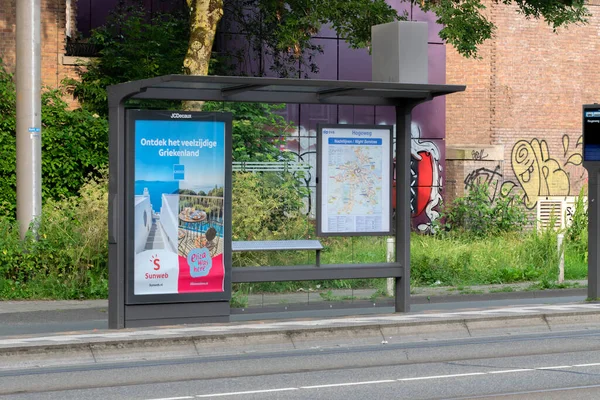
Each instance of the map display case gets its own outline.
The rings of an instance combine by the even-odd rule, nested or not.
[[[389,235],[392,231],[392,211],[391,194],[393,161],[392,153],[393,127],[386,125],[355,125],[319,125],[317,139],[318,152],[317,173],[317,235],[322,236],[346,236]]]

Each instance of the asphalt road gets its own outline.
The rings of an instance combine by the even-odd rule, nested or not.
[[[296,350],[263,352],[250,348],[242,355],[194,357],[160,361],[85,365],[58,365],[52,368],[17,370],[0,370],[0,399],[30,400],[71,399],[167,399],[175,400],[211,398],[246,399],[428,399],[496,398],[501,399],[600,399],[600,330],[584,330],[569,332],[524,334],[422,342],[330,347],[330,343],[315,342]]]

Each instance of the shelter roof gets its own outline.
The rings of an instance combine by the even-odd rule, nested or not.
[[[167,75],[159,77],[118,84],[109,87],[109,93],[122,98],[221,101],[314,104],[382,105],[394,106],[430,100],[436,97],[466,90],[464,85],[442,85],[355,81],[320,80],[316,79],[290,79],[255,77],[205,76],[179,75]]]

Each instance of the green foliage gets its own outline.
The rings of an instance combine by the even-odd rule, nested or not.
[[[279,161],[283,159],[289,159],[290,154],[281,152],[277,146],[283,142],[284,137],[293,126],[280,115],[276,114],[277,111],[283,109],[285,105],[273,105],[262,103],[230,103],[206,102],[203,111],[226,111],[232,113],[233,119],[232,153],[234,161]]]
[[[189,36],[188,17],[182,10],[173,14],[158,13],[150,20],[146,9],[142,5],[126,6],[122,3],[111,13],[105,25],[93,31],[90,41],[102,48],[100,57],[84,69],[79,70],[80,80],[69,79],[65,81],[84,109],[106,117],[108,112],[106,87],[114,84],[164,75],[181,73]],[[224,103],[206,102],[203,111],[227,111],[233,113],[233,157],[235,161],[273,161],[281,158],[281,153],[277,147],[282,136],[286,135],[290,125],[276,112],[284,107],[283,105],[272,105],[257,103]],[[181,107],[181,102],[153,101],[128,101],[128,107],[177,109]],[[218,58],[211,64],[212,72],[219,71],[224,72],[225,64]]]
[[[189,36],[188,16],[184,12],[158,13],[149,19],[147,10],[141,5],[127,6],[123,0],[109,15],[106,24],[92,32],[90,42],[100,47],[102,56],[78,72],[81,80],[66,80],[76,98],[81,102],[83,108],[103,116],[107,116],[108,110],[106,87],[114,84],[164,75],[182,73],[183,61],[186,53]],[[172,107],[174,103],[154,102],[155,107]],[[129,102],[133,106],[143,106],[147,103]]]
[[[496,27],[482,12],[487,8],[481,0],[426,0],[411,2],[418,5],[425,11],[433,11],[437,16],[437,22],[443,26],[440,35],[442,39],[454,46],[459,53],[467,57],[477,57],[477,47],[493,35]],[[555,31],[560,27],[587,22],[587,18],[591,15],[585,6],[585,0],[568,0],[564,1],[550,0],[494,0],[492,7],[500,5],[508,6],[512,4],[517,5],[517,11],[528,19],[544,19]]]
[[[16,154],[15,150],[16,142],[16,91],[12,75],[7,72],[3,64],[2,59],[0,59],[0,153],[3,155],[0,159],[0,187],[0,214],[5,215],[13,215],[15,211],[16,197]]]
[[[272,61],[269,67],[283,77],[298,76],[299,72],[317,72],[319,67],[313,62],[316,54],[323,50],[310,40],[326,23],[353,48],[365,48],[371,45],[371,26],[406,19],[406,14],[399,14],[384,0],[233,0],[225,2],[225,21],[231,21],[236,30],[248,35],[253,50],[268,57]],[[439,37],[455,47],[459,53],[467,57],[476,57],[478,46],[494,35],[495,27],[485,14],[486,5],[480,0],[411,0],[410,4],[432,12],[437,16],[437,22],[443,26]],[[543,19],[554,29],[571,24],[585,23],[590,15],[583,0],[558,1],[554,0],[495,0],[491,7],[515,4],[519,13],[528,18]],[[260,71],[261,76],[266,71]]]
[[[298,180],[290,173],[249,173],[241,172],[234,174],[233,187],[233,218],[232,223],[234,240],[296,239],[302,238],[308,233],[308,222],[302,214],[303,199],[306,195],[306,189],[301,187]]]
[[[241,291],[237,291],[236,290],[232,291],[232,296],[230,302],[230,306],[233,308],[243,308],[248,307],[248,296],[243,295]]]
[[[301,212],[303,205],[303,198],[307,194],[306,189],[301,187],[297,178],[288,173],[235,173],[233,183],[232,235],[234,240],[267,240],[298,239],[305,238],[308,234],[311,226]],[[234,254],[234,266],[248,266],[267,265],[269,255],[264,252],[245,252],[240,254]]]
[[[582,252],[587,252],[588,232],[588,218],[587,205],[585,199],[586,186],[583,186],[578,196],[575,204],[575,208],[571,217],[571,223],[566,230],[566,239],[580,248]]]
[[[75,299],[82,298],[105,298],[107,294],[108,275],[107,270],[108,248],[107,237],[108,233],[107,220],[108,188],[106,172],[97,179],[90,179],[82,187],[77,197],[69,197],[58,201],[48,200],[43,208],[43,213],[37,239],[30,235],[24,240],[20,240],[18,226],[12,219],[0,216],[0,299],[25,298]]]
[[[475,183],[464,197],[459,197],[448,207],[444,211],[442,228],[446,231],[453,229],[455,234],[466,234],[471,236],[480,237],[491,235],[496,235],[508,232],[517,232],[522,230],[527,222],[526,215],[515,196],[500,193],[494,201],[490,197],[490,186],[485,183]]]
[[[490,21],[480,12],[486,8],[479,0],[464,0],[460,1],[446,0],[440,0],[438,1],[428,1],[423,4],[422,8],[426,11],[432,11],[436,14],[438,18],[437,22],[443,26],[439,34],[442,39],[454,46],[459,53],[467,57],[473,57],[477,55],[477,47],[483,43],[487,39],[491,38],[495,28],[494,24]]]
[[[558,256],[556,234],[553,230],[547,230],[539,234],[533,231],[522,233],[509,233],[494,237],[444,236],[412,235],[411,240],[411,277],[413,285],[422,286],[435,284],[448,285],[474,285],[499,284],[539,280],[548,282],[555,281],[558,275]],[[567,248],[565,274],[567,279],[581,279],[586,277],[586,266],[577,259],[577,254]]]
[[[62,93],[57,90],[50,90],[42,94],[42,192],[45,199],[58,199],[62,196],[72,196],[77,194],[79,189],[89,174],[106,167],[108,163],[108,128],[107,121],[84,110],[69,110],[67,104],[62,98]],[[16,203],[16,93],[12,75],[8,73],[0,61],[0,146],[3,156],[0,160],[0,173],[3,178],[0,183],[0,206],[1,214],[14,216]]]
[[[42,155],[43,193],[44,198],[58,199],[62,196],[71,196],[77,194],[87,177],[97,171],[108,167],[108,126],[107,121],[85,110],[69,110],[67,104],[62,98],[62,93],[56,89],[42,94]]]
[[[231,31],[231,27],[226,24],[231,22],[234,28],[247,35],[251,49],[269,58],[269,69],[281,77],[298,77],[299,72],[318,72],[318,67],[314,62],[314,57],[323,50],[312,42],[312,37],[327,23],[354,48],[363,48],[369,46],[371,34],[371,26],[406,18],[400,15],[384,0],[291,0],[283,1],[261,0],[234,0],[224,2],[224,31]],[[259,71],[259,75],[265,75],[265,65],[262,65],[263,70]]]

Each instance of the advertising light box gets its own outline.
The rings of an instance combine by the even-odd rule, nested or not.
[[[212,294],[211,299],[229,297],[231,232],[230,227],[231,147],[230,141],[231,119],[230,114],[130,110],[127,115],[134,152],[132,173],[134,182],[133,205],[133,258],[128,273],[129,299],[140,300],[169,297],[175,301],[198,300],[198,295]]]
[[[600,161],[600,105],[592,105],[590,106],[584,106],[583,115],[583,138],[584,150],[583,148],[584,161]]]
[[[317,142],[318,148],[317,216],[317,231],[320,236],[377,235],[386,235],[391,233],[391,217],[392,213],[391,200],[392,174],[392,127],[381,125],[376,126],[354,125],[319,125]]]

